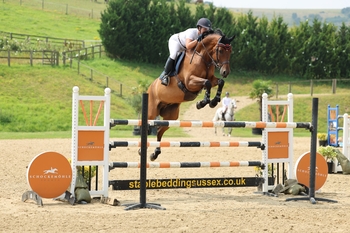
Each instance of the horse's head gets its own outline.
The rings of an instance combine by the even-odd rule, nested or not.
[[[232,50],[231,44],[230,44],[234,38],[234,36],[227,38],[225,35],[221,37],[216,47],[216,54],[217,66],[220,67],[220,75],[224,78],[225,78],[229,75],[230,71],[230,58]]]
[[[228,110],[229,114],[233,116],[234,114],[234,109],[238,108],[237,107],[235,99],[232,99],[229,106],[228,105]]]
[[[211,60],[210,64],[216,65],[215,66],[220,69],[220,75],[224,78],[225,78],[229,75],[230,71],[230,65],[229,63],[232,50],[232,48],[230,44],[234,38],[234,36],[228,38],[219,30],[207,35],[205,39],[204,39],[202,43],[204,48],[207,52]]]

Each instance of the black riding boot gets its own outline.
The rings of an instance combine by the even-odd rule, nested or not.
[[[223,112],[222,115],[222,121],[226,121],[225,116],[225,112]]]
[[[166,86],[168,86],[169,82],[169,74],[173,71],[175,63],[175,60],[174,60],[169,57],[167,60],[165,65],[164,70],[160,76],[159,78],[161,79],[161,83]]]

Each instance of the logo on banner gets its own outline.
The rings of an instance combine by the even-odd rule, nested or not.
[[[268,132],[268,158],[271,159],[276,159],[289,158],[289,132]]]
[[[104,131],[78,131],[78,161],[103,161],[104,159]]]
[[[62,155],[56,152],[46,152],[36,156],[31,162],[28,167],[27,174],[27,180],[29,185],[33,191],[43,198],[55,198],[59,196],[65,192],[68,188],[71,182],[72,178],[72,171],[71,166],[68,160]]]
[[[310,187],[310,155],[311,157],[310,152],[307,152],[300,156],[296,163],[295,172],[297,181],[302,184],[308,187]],[[323,156],[317,152],[316,153],[316,157],[315,178],[315,190],[319,190],[324,184],[326,181],[328,174],[328,167],[327,162]]]

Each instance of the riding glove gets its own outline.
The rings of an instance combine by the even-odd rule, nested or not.
[[[197,39],[198,43],[199,42],[203,39],[204,39],[204,38],[203,34],[200,34]]]

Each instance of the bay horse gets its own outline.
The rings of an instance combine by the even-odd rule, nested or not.
[[[223,107],[218,108],[212,121],[234,121],[234,109],[237,109],[236,102],[233,98],[225,113],[225,119],[222,119]],[[233,128],[229,127],[227,129],[227,136],[231,136],[232,129]],[[223,136],[225,136],[225,126],[224,128],[223,126],[222,131]],[[217,134],[217,129],[215,126],[215,134]]]
[[[221,94],[225,81],[214,76],[215,68],[218,68],[222,77],[225,78],[230,74],[230,65],[229,63],[232,49],[230,44],[235,36],[228,38],[219,30],[209,32],[202,40],[201,40],[193,50],[186,52],[180,65],[177,72],[170,75],[170,82],[168,86],[162,85],[159,78],[155,79],[149,87],[147,92],[149,97],[148,104],[148,119],[153,120],[160,116],[165,120],[177,120],[178,118],[181,103],[188,101],[193,101],[204,88],[205,90],[204,99],[195,103],[198,110],[208,105],[213,109],[221,99]],[[165,131],[170,128],[167,126],[159,126],[157,129],[157,141],[160,142]],[[162,150],[158,146],[150,156],[151,161],[155,161]],[[218,86],[216,96],[210,100],[211,87]]]

